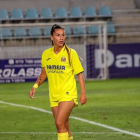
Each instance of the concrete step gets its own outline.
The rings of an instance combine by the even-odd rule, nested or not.
[[[120,9],[135,9],[135,5],[134,0],[97,0],[100,1],[101,5],[107,5],[111,7],[111,9],[115,9],[113,10],[117,9],[115,10]]]
[[[134,17],[130,16],[132,17],[113,17],[112,19],[114,23],[115,24],[140,24],[140,16],[132,16]]]
[[[119,33],[124,32],[140,32],[140,25],[118,25],[120,26],[115,26],[116,32],[121,32]]]
[[[123,36],[116,36],[115,41],[113,42],[120,43],[139,43],[140,41],[140,35],[134,36],[135,35],[129,36],[125,36],[121,35]],[[109,43],[111,43],[110,41]]]

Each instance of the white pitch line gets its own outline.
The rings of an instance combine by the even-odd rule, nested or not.
[[[57,132],[0,132],[0,134],[57,134]],[[92,134],[123,134],[119,132],[72,132],[70,133],[77,134],[89,134],[87,135]]]
[[[0,103],[1,103],[14,106],[20,107],[29,108],[34,110],[38,110],[38,111],[50,114],[53,114],[51,113],[53,112],[42,109],[30,106],[23,105],[11,103],[2,101],[0,101]]]
[[[84,122],[95,125],[109,129],[119,132],[134,136],[139,137],[140,137],[140,134],[135,133],[127,131],[117,128],[106,125],[99,123],[97,123],[93,121],[91,121],[84,119],[78,117],[70,116],[70,118]],[[23,105],[11,103],[2,101],[0,101],[0,103],[5,104],[6,104],[19,107],[29,108],[34,110],[38,110],[38,111],[47,113],[52,114],[52,113],[53,112],[49,111],[35,107]]]

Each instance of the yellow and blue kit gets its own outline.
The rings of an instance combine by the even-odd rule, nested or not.
[[[54,47],[47,49],[43,52],[41,61],[42,67],[44,67],[48,78],[49,90],[49,95],[51,107],[58,106],[58,103],[62,101],[69,101],[74,100],[76,106],[78,105],[77,100],[77,94],[76,81],[74,77],[74,75],[76,75],[84,71],[76,51],[74,49],[68,48],[69,49],[70,57],[70,65],[67,51],[64,45],[63,47],[59,53],[57,54],[54,53]]]

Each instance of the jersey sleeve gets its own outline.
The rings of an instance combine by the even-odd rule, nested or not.
[[[43,52],[41,60],[41,67],[45,67],[44,58],[44,52]]]
[[[78,73],[84,72],[84,70],[79,59],[79,57],[76,51],[74,50],[72,50],[72,56],[71,63],[73,68],[74,74],[75,75],[80,74]]]

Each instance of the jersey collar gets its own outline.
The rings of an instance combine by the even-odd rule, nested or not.
[[[57,55],[64,51],[65,51],[65,45],[64,45],[60,52],[57,54],[55,54],[54,50],[54,46],[53,45],[52,50],[53,54]]]

